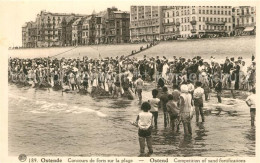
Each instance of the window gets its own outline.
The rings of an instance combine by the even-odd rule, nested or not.
[[[220,18],[218,18],[218,22],[220,22]]]
[[[214,26],[214,30],[216,30],[216,26]]]
[[[210,14],[212,14],[212,10],[210,10]]]
[[[187,26],[185,24],[185,31],[187,31]]]
[[[204,9],[202,13],[205,14],[205,10]]]
[[[227,22],[227,18],[225,18],[225,22]]]
[[[227,30],[227,26],[225,26],[225,30]]]
[[[229,15],[231,15],[231,11],[229,11]]]
[[[201,30],[201,25],[199,25],[199,30]]]
[[[249,18],[247,18],[247,23],[249,23]]]
[[[222,23],[224,20],[224,18],[221,18]]]
[[[192,9],[192,14],[195,14],[195,9]]]
[[[216,18],[214,18],[215,23],[216,22]]]
[[[203,22],[205,22],[205,17],[203,17]]]
[[[214,10],[214,14],[216,14],[216,10]]]
[[[205,30],[205,25],[203,25],[203,30]]]
[[[181,23],[183,23],[183,18],[181,18]]]
[[[169,12],[167,12],[167,17],[169,17]]]
[[[190,30],[190,25],[188,25],[188,30]]]
[[[229,23],[231,23],[231,18],[229,18]]]
[[[179,16],[179,12],[177,10],[176,12],[176,16]]]
[[[250,18],[252,19],[252,23],[254,23],[254,17]]]
[[[229,31],[231,31],[231,26],[229,26]]]
[[[220,11],[218,9],[218,14],[220,14]]]
[[[221,11],[222,16],[224,13],[224,11]]]
[[[210,18],[210,21],[212,21],[212,18]]]
[[[227,11],[225,11],[225,15],[227,15]]]
[[[199,17],[199,21],[201,21],[201,17]]]
[[[201,10],[199,10],[199,14],[201,14]]]

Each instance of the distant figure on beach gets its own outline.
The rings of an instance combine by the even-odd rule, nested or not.
[[[250,95],[249,95],[246,100],[246,104],[250,107],[251,123],[252,128],[254,125],[255,127],[254,121],[255,123],[256,109],[256,99],[257,101],[256,91],[254,87],[250,92],[254,93]]]

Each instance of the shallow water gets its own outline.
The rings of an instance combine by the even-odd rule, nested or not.
[[[139,156],[139,149],[137,129],[129,123],[135,121],[137,114],[141,111],[137,99],[131,101],[123,99],[111,99],[93,98],[88,95],[81,95],[74,93],[65,93],[52,91],[52,89],[42,90],[37,90],[30,88],[20,88],[9,83],[8,87],[9,91],[8,95],[9,105],[8,111],[9,115],[8,119],[9,155],[19,156],[22,152],[29,156]],[[218,104],[215,94],[213,93],[210,101],[205,103],[206,117],[206,122],[196,125],[194,117],[192,123],[193,134],[191,139],[184,139],[182,126],[179,134],[173,135],[169,128],[164,129],[162,111],[159,111],[158,129],[153,129],[154,156],[250,156],[255,156],[255,129],[250,128],[250,115],[249,110],[244,101],[247,96],[245,93],[240,93],[237,99],[231,99],[231,92],[225,91],[222,105]],[[200,55],[204,58],[210,58],[211,54],[215,56],[217,60],[224,60],[226,56],[242,56],[246,61],[250,60],[251,55],[255,53],[255,36],[245,36],[247,37],[225,38],[220,38],[209,40],[197,40],[174,42],[163,42],[156,46],[135,56],[141,58],[145,54],[148,56],[164,55],[170,57],[174,55],[190,58],[196,55]],[[74,57],[83,56],[96,57],[101,50],[102,57],[107,56],[115,56],[129,53],[134,49],[138,49],[140,45],[125,45],[99,46],[99,50],[92,49],[95,47],[80,47],[59,57]],[[51,56],[67,50],[62,48],[42,49],[9,50],[9,56],[30,57]],[[151,98],[151,91],[155,84],[146,84],[143,94],[144,101]]]
[[[129,123],[134,120],[140,111],[137,98],[133,101],[122,99],[103,99],[93,98],[88,95],[81,95],[74,93],[68,93],[56,92],[51,90],[37,90],[30,88],[17,88],[17,86],[9,84],[9,93],[8,97],[9,101],[9,155],[17,155],[24,153],[30,156],[134,156],[138,156],[139,150],[137,128]],[[192,123],[193,134],[191,139],[184,139],[182,125],[180,132],[174,135],[169,128],[164,129],[162,110],[159,111],[159,116],[158,129],[153,129],[154,156],[255,156],[255,129],[250,128],[250,117],[249,110],[242,98],[242,96],[235,100],[226,98],[223,99],[223,104],[217,104],[217,99],[213,93],[210,101],[205,104],[205,109],[208,110],[205,123],[195,124],[195,118],[193,118]],[[151,98],[151,94],[146,91],[143,94],[145,100]],[[145,85],[147,90],[151,90],[152,85]],[[221,113],[215,108],[221,108]]]

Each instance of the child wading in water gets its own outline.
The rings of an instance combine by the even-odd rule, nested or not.
[[[160,100],[157,98],[158,92],[158,90],[157,89],[153,89],[152,92],[152,96],[154,97],[147,102],[149,102],[151,106],[151,110],[150,111],[153,115],[154,120],[154,124],[155,128],[157,127],[158,111],[159,104]]]
[[[149,111],[151,108],[151,106],[149,102],[144,102],[143,104],[142,102],[141,108],[142,112],[138,113],[140,114],[138,115],[135,123],[132,124],[136,126],[140,129],[138,129],[139,140],[140,150],[140,155],[138,156],[146,156],[144,155],[145,149],[145,141],[146,141],[149,152],[148,151],[148,156],[152,154],[153,153],[152,144],[152,138],[151,133],[153,125],[153,115]]]

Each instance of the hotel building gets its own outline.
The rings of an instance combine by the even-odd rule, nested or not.
[[[171,6],[163,8],[163,32],[160,39],[166,39],[170,37],[190,37],[194,36],[201,37],[201,36],[218,34],[225,35],[230,35],[233,29],[232,24],[232,10],[231,6]]]
[[[130,40],[133,42],[138,40],[139,41],[149,41],[158,40],[160,39],[160,35],[162,31],[162,7],[160,6],[131,6],[130,9]]]
[[[256,30],[256,7],[246,6],[240,6],[238,7],[234,7],[233,10],[233,23],[234,33],[235,35],[250,34],[255,34]]]

